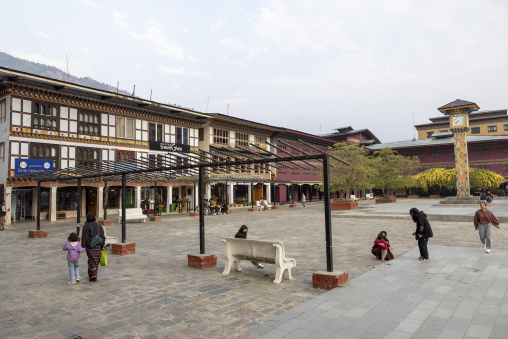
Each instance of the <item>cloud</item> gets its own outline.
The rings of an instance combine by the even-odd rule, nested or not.
[[[206,73],[197,71],[191,71],[188,73],[194,76],[210,76],[211,74],[207,72]]]
[[[172,68],[163,66],[159,66],[158,69],[159,72],[172,74],[175,75],[179,75],[185,73],[185,71],[184,67],[181,66],[176,68]]]
[[[228,56],[225,56],[221,59],[224,61],[228,63],[229,63],[239,66],[245,67],[247,66],[243,63],[237,60],[230,59]]]
[[[113,21],[119,26],[123,28],[129,28],[128,24],[124,21],[127,20],[129,18],[128,14],[120,12],[114,11],[113,12]]]
[[[43,32],[37,32],[38,35],[44,38],[49,39],[51,38],[51,36]]]
[[[172,90],[176,90],[180,89],[180,85],[176,83],[175,83],[171,85],[170,88]]]
[[[212,24],[210,28],[213,31],[217,31],[219,28],[227,23],[227,20],[225,20],[219,19],[216,23]]]
[[[189,34],[191,34],[191,32],[189,28],[185,27],[181,27],[178,29],[182,32]]]
[[[173,41],[169,39],[163,31],[162,26],[156,21],[152,21],[147,28],[145,33],[141,34],[131,31],[128,32],[131,36],[137,39],[144,40],[151,42],[163,56],[171,59],[180,60],[185,60],[185,55],[184,50]]]
[[[79,0],[80,3],[86,6],[98,9],[101,8],[99,5],[90,0]]]
[[[84,52],[89,52],[90,50],[88,47],[84,46],[80,49]]]
[[[199,59],[195,57],[189,56],[188,59],[188,61],[197,63],[200,62],[200,59]]]
[[[246,48],[246,46],[241,42],[237,39],[233,38],[226,38],[220,41],[220,43],[224,46],[229,48],[229,49],[238,51],[245,50]]]

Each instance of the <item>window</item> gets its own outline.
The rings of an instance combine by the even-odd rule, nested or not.
[[[434,159],[438,158],[438,153],[432,153],[432,158]]]
[[[0,123],[6,122],[6,100],[4,99],[5,100],[0,100]]]
[[[134,120],[132,119],[121,117],[117,117],[116,120],[116,127],[117,137],[120,138],[133,139],[134,137]]]
[[[454,151],[453,152],[452,150],[451,155],[453,158],[455,154],[454,155]]]
[[[493,126],[488,126],[488,131],[489,133],[493,132],[497,132],[497,126],[495,125]]]
[[[57,169],[57,160],[59,157],[59,150],[57,146],[52,144],[48,144],[30,143],[30,159],[48,159],[53,160],[54,164],[54,169]]]
[[[36,129],[40,129],[54,131],[58,131],[58,113],[59,109],[55,105],[45,104],[35,102],[33,105],[33,109],[32,128]]]
[[[471,129],[471,133],[474,134],[479,134],[480,132],[480,127],[475,127]]]
[[[508,166],[506,165],[504,165],[504,171],[508,171]]]
[[[287,168],[285,167],[281,167],[277,169],[278,174],[282,175],[286,175],[287,173]]]
[[[508,124],[505,124],[504,127],[504,131],[508,131]]]
[[[244,133],[236,132],[236,145],[239,146],[244,147],[248,147],[249,145],[249,135],[246,133]]]
[[[214,128],[213,135],[213,143],[219,145],[224,145],[228,146],[229,144],[229,131],[224,129],[222,129]]]
[[[482,156],[489,155],[490,153],[489,149],[480,149],[478,152],[479,155]]]
[[[422,159],[424,158],[424,154],[423,153],[421,154],[415,154],[415,157],[419,157],[417,158]]]
[[[85,165],[92,166],[92,168],[96,168],[97,166],[100,162],[100,154],[99,149],[83,148],[78,148],[77,153],[77,157],[76,159],[77,165]]]
[[[506,155],[508,152],[508,148],[504,148],[503,151]]]
[[[301,170],[297,167],[295,167],[291,170],[291,174],[296,175],[300,174],[299,173],[299,170]]]
[[[267,137],[261,136],[257,136],[256,134],[255,138],[255,142],[256,146],[267,149],[266,148]]]
[[[434,132],[435,131],[429,131],[428,133],[427,131],[427,136],[428,138],[431,137]]]
[[[81,111],[78,115],[79,119],[78,120],[78,134],[84,134],[88,135],[99,136],[100,134],[100,127],[99,114],[97,113],[85,112]]]
[[[125,162],[129,161],[130,162],[134,161],[135,156],[135,152],[133,151],[129,151],[117,150],[115,151],[116,155],[116,161],[121,162]]]
[[[163,126],[162,124],[154,123],[149,123],[149,140],[151,141],[155,141],[162,142],[163,140]]]
[[[304,168],[303,171],[303,175],[310,175],[310,169],[308,168]]]
[[[317,176],[317,169],[315,168],[313,168],[313,176]]]

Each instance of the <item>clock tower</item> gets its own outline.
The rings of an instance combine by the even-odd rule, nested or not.
[[[465,198],[470,197],[469,172],[467,140],[467,132],[469,129],[469,114],[474,111],[476,111],[480,108],[474,103],[458,99],[437,109],[442,113],[449,116],[450,125],[450,129],[453,133],[454,139],[454,146],[457,193],[457,198]]]

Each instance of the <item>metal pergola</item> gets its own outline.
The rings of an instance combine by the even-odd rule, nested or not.
[[[258,146],[250,143],[251,149],[242,147],[214,149],[209,152],[200,150],[193,153],[171,153],[150,159],[130,159],[123,161],[104,161],[51,172],[41,172],[22,175],[15,178],[37,180],[37,230],[40,230],[41,184],[45,182],[77,182],[77,222],[79,228],[81,213],[81,184],[103,182],[106,187],[108,183],[121,181],[122,189],[122,243],[126,243],[126,192],[127,182],[144,184],[153,183],[156,189],[158,183],[197,183],[199,191],[199,220],[200,254],[205,254],[204,182],[229,182],[240,181],[252,183],[256,182],[287,183],[286,181],[254,177],[248,178],[231,176],[230,172],[250,172],[252,166],[256,169],[260,169],[264,165],[274,164],[289,168],[293,166],[302,167],[301,162],[316,168],[316,166],[306,160],[318,160],[322,162],[325,211],[325,224],[327,271],[332,273],[333,267],[329,170],[331,158],[348,165],[344,162],[301,140],[297,141],[317,151],[314,155],[298,150],[306,155],[296,156],[270,144],[289,156],[281,156],[263,149],[263,154],[254,151]],[[212,171],[216,173],[225,173],[224,177],[209,177]],[[252,189],[250,201],[254,202]],[[285,144],[293,149],[293,146]],[[107,215],[105,210],[105,220]]]

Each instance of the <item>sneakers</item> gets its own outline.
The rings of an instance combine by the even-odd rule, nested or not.
[[[258,263],[257,268],[263,269],[265,267],[261,264],[259,264]]]
[[[490,249],[486,249],[486,253],[490,253]]]
[[[80,282],[80,279],[76,279],[76,282]]]

